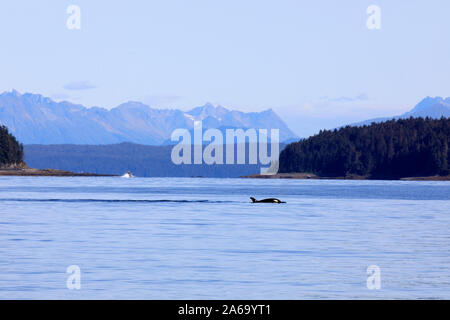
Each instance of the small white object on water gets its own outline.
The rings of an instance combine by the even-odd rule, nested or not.
[[[130,171],[128,171],[123,175],[120,177],[124,178],[130,178],[134,177]]]

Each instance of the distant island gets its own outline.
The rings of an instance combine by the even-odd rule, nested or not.
[[[286,146],[280,155],[279,161],[280,165],[278,177],[295,178],[296,174],[300,178],[318,178],[322,177],[364,179],[411,179],[415,177],[424,180],[429,176],[429,180],[444,180],[450,173],[449,161],[450,155],[450,119],[443,117],[439,120],[427,118],[415,118],[394,120],[357,127],[349,126],[333,130],[325,130],[314,136]]]
[[[195,165],[183,164],[177,165],[172,162],[171,157],[172,145],[155,146],[130,143],[122,143],[109,145],[24,145],[25,162],[34,168],[51,168],[76,172],[87,172],[103,174],[121,175],[129,170],[137,177],[188,177],[235,178],[261,171],[262,164],[241,164],[225,165],[215,164],[209,165],[204,163]],[[249,159],[249,146],[248,143],[245,147],[245,158]],[[227,153],[225,144],[223,148],[225,157]],[[280,150],[286,145],[280,144]],[[235,145],[235,158],[237,152]]]

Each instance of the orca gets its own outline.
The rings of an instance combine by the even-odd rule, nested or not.
[[[250,197],[250,198],[252,201],[252,203],[287,203],[285,202],[275,198],[269,198],[260,200],[256,200],[254,197]]]

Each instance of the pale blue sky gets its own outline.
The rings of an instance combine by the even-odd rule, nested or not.
[[[281,0],[167,0],[153,1],[131,0],[124,1],[80,0],[16,0],[1,2],[0,7],[0,91],[16,89],[22,92],[33,92],[90,106],[112,107],[129,100],[143,101],[155,107],[188,109],[209,102],[244,111],[257,111],[272,107],[298,135],[309,135],[321,128],[334,126],[378,116],[396,115],[409,109],[425,96],[450,96],[450,0],[436,0],[343,0],[293,1]],[[366,9],[372,3],[381,7],[382,30],[368,30]],[[71,3],[81,7],[81,30],[68,30],[66,9]]]

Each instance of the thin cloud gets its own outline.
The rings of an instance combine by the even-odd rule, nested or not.
[[[341,96],[341,97],[329,99],[330,102],[350,102],[354,101],[354,98],[343,96]]]
[[[368,96],[366,93],[362,93],[354,97],[351,97],[343,96],[336,98],[332,98],[327,101],[332,102],[347,102],[364,101],[369,100]]]
[[[94,89],[98,87],[92,84],[88,81],[74,81],[64,85],[64,89],[69,90],[85,90]]]

